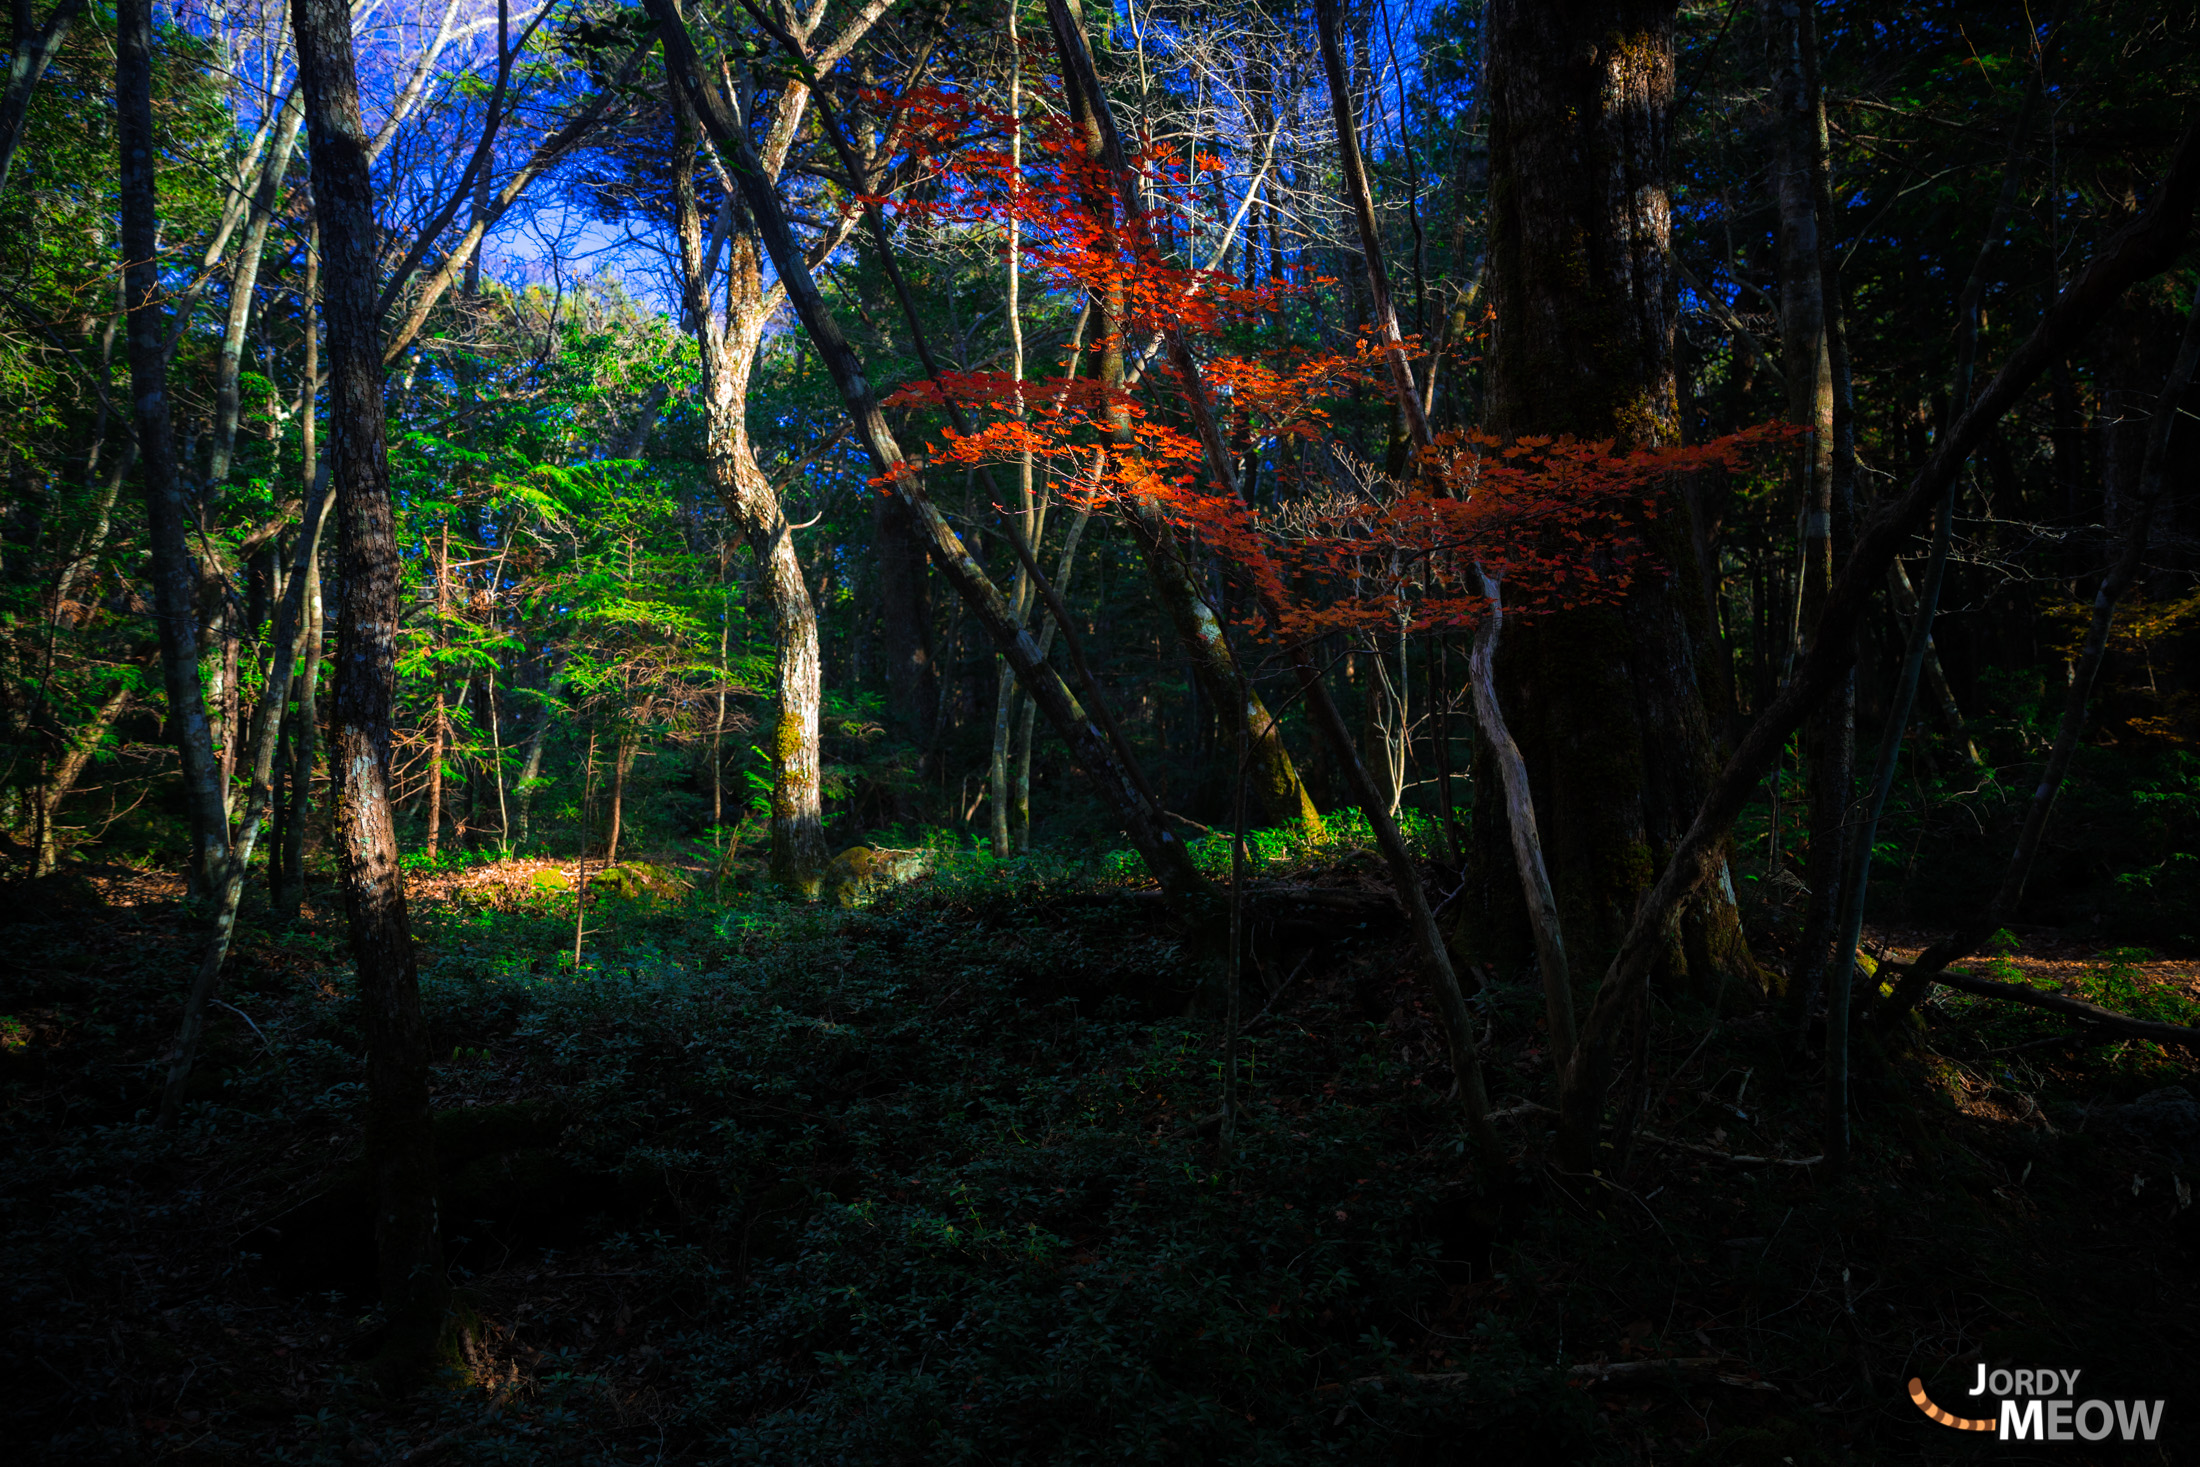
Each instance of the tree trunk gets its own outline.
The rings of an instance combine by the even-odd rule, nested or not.
[[[229,478],[241,412],[241,363],[264,250],[303,116],[301,103],[294,94],[283,112],[276,139],[268,153],[248,224],[232,274],[228,314],[216,366],[215,403],[210,483],[217,491]]]
[[[1778,210],[1779,295],[1787,421],[1804,432],[1790,452],[1790,484],[1800,528],[1797,628],[1816,623],[1834,570],[1834,392],[1827,319],[1827,277],[1821,255],[1817,178],[1825,171],[1817,80],[1815,25],[1804,7],[1782,0],[1763,0],[1775,142],[1772,187]],[[1830,701],[1805,726],[1803,744],[1808,774],[1809,834],[1802,878],[1808,892],[1799,949],[1801,971],[1791,995],[1799,1012],[1819,986],[1832,939],[1846,852],[1854,744],[1853,694]],[[1793,646],[1783,649],[1783,666],[1792,662]]]
[[[396,634],[400,615],[400,564],[389,493],[377,280],[378,229],[355,73],[349,8],[338,0],[294,0],[293,14],[326,279],[321,309],[327,337],[342,592],[332,728],[339,862],[367,1048],[366,1162],[374,1184],[379,1285],[389,1324],[381,1361],[386,1378],[408,1384],[425,1371],[441,1331],[447,1294],[438,1235],[426,1036],[389,795]]]
[[[1016,852],[1025,853],[1030,850],[1030,801],[1032,746],[1036,707],[1029,698],[1021,699],[1011,797],[1014,808],[1014,840]],[[1066,596],[1070,587],[1079,542],[1090,520],[1090,508],[1080,508],[1065,538],[1056,567],[1053,584],[1058,596]],[[1036,652],[1042,661],[1048,657],[1057,625],[1051,610],[1043,618]]]
[[[305,891],[305,834],[310,805],[313,766],[319,734],[318,681],[325,640],[325,620],[320,579],[320,557],[317,546],[305,570],[306,650],[298,684],[288,797],[291,807],[281,847],[282,879],[274,897],[274,915],[281,921],[296,921]],[[306,245],[302,297],[303,360],[301,374],[302,415],[300,423],[303,481],[310,486],[319,480],[317,417],[320,380],[317,325],[314,314],[319,295],[319,233],[317,220],[311,227]]]
[[[220,796],[225,824],[234,820],[237,770],[242,722],[240,679],[243,634],[239,612],[229,601],[228,589],[211,558],[201,573],[217,606],[208,631],[218,650],[212,694]]]
[[[1498,586],[1477,570],[1477,580],[1489,604],[1476,634],[1470,661],[1470,681],[1483,739],[1500,774],[1505,818],[1535,946],[1539,976],[1545,995],[1547,1033],[1555,1067],[1563,1069],[1575,1049],[1577,1037],[1569,962],[1565,948],[1562,923],[1541,846],[1537,818],[1526,767],[1498,703],[1494,664],[1502,628],[1502,608]]]
[[[1017,700],[1014,672],[1005,657],[997,656],[995,717],[989,756],[989,789],[992,797],[991,844],[995,859],[1007,859],[1013,851],[1010,745]],[[1011,382],[1022,385],[1026,367],[1021,304],[1021,215],[1010,212],[1005,253],[1005,311],[1010,343]],[[1010,70],[1007,114],[1016,121],[1010,135],[1010,175],[1020,185],[1022,177],[1022,73],[1018,11],[1021,0],[1009,0],[1004,9]],[[1043,516],[1034,498],[1033,454],[1027,447],[1019,460],[1017,513],[1021,516],[1020,534],[1036,555],[1043,538]],[[1028,624],[1033,590],[1029,577],[1019,570],[1012,599],[1013,612],[1019,623]],[[1019,390],[1014,414],[1020,422],[1029,415]]]
[[[117,103],[119,116],[121,245],[124,258],[131,389],[144,491],[168,713],[178,745],[192,841],[188,872],[192,892],[207,894],[229,850],[222,780],[200,681],[197,628],[197,577],[186,538],[187,511],[172,429],[164,349],[166,324],[155,302],[159,291],[155,165],[158,144],[152,118],[152,0],[123,0],[117,14]]]
[[[540,777],[543,748],[552,720],[551,709],[547,706],[528,740],[518,785],[518,813],[514,851],[526,847],[531,835],[531,811],[536,784]]]
[[[772,770],[770,869],[775,882],[804,897],[814,896],[829,858],[823,834],[819,726],[822,680],[816,611],[777,492],[757,464],[744,417],[749,380],[765,326],[779,303],[778,291],[766,292],[757,243],[745,230],[730,242],[728,307],[723,321],[713,313],[702,226],[692,175],[696,130],[687,106],[679,103],[679,155],[675,168],[677,222],[684,268],[686,310],[705,373],[706,464],[713,490],[744,534],[758,569],[758,587],[772,615],[776,672],[775,722],[770,747]]]
[[[1311,833],[1322,829],[1322,818],[1283,740],[1280,725],[1241,668],[1224,635],[1222,625],[1185,564],[1183,546],[1153,502],[1137,498],[1125,506],[1124,524],[1141,550],[1149,580],[1192,667],[1196,684],[1218,716],[1223,734],[1233,747],[1240,733],[1247,738],[1247,780],[1257,804],[1271,825],[1296,824]]]
[[[612,785],[610,819],[604,864],[607,868],[616,865],[623,820],[623,798],[626,780],[635,753],[636,735],[627,732],[615,740],[613,755],[614,768]]]
[[[449,725],[446,694],[439,666],[434,673],[435,687],[431,717],[426,799],[427,813],[424,852],[430,864],[437,860],[442,821],[444,761]],[[449,534],[447,521],[442,527],[440,541],[432,565],[434,580],[434,637],[436,647],[442,644],[448,607]]]
[[[1486,368],[1489,429],[1504,439],[1535,433],[1617,440],[1621,448],[1677,442],[1677,400],[1666,270],[1669,216],[1664,173],[1673,80],[1671,0],[1548,5],[1526,0],[1496,0],[1489,9],[1492,223],[1489,276],[1496,322]],[[1699,662],[1717,653],[1681,505],[1636,526],[1649,549],[1621,605],[1557,611],[1514,629],[1497,659],[1497,685],[1527,766],[1570,956],[1577,971],[1600,971],[1618,947],[1638,898],[1685,831],[1713,775],[1714,735],[1700,689]],[[1475,820],[1468,922],[1479,949],[1523,961],[1531,946],[1504,820]],[[1726,883],[1693,900],[1661,954],[1668,979],[1756,972]],[[1500,781],[1486,740],[1477,747],[1477,788],[1494,789]]]
[[[57,862],[59,848],[54,834],[61,808],[108,732],[128,708],[137,694],[134,682],[127,680],[115,688],[84,725],[72,733],[64,753],[42,782],[35,816],[37,841],[32,873],[35,877],[50,874]]]
[[[1937,651],[1937,643],[1929,638],[1925,647],[1923,677],[1943,732],[1962,747],[1967,761],[1976,766],[1983,761],[1970,734]],[[1914,616],[1918,604],[1917,594],[1902,560],[1898,557],[1890,564],[1887,575],[1887,587],[1897,618],[1906,621]]]
[[[32,96],[47,67],[60,48],[74,19],[83,11],[83,0],[58,0],[43,27],[31,29],[32,14],[26,0],[18,0],[14,7],[8,78],[4,97],[0,97],[0,193],[5,190],[22,134]]]
[[[928,739],[938,720],[940,689],[934,645],[925,549],[912,512],[893,495],[878,495],[870,500],[878,596],[881,604],[880,639],[890,709],[907,737],[920,743]]]
[[[1195,683],[1219,717],[1223,734],[1233,746],[1241,733],[1247,739],[1250,781],[1268,819],[1277,824],[1296,823],[1318,832],[1322,820],[1282,740],[1280,726],[1242,671],[1215,615],[1185,563],[1185,552],[1158,505],[1141,495],[1126,500],[1124,522],[1139,547],[1154,591],[1193,669]],[[1111,111],[1092,71],[1081,16],[1059,7],[1049,13],[1088,158],[1110,169],[1115,197],[1098,179],[1088,191],[1087,203],[1110,228],[1118,206],[1134,241],[1146,231],[1140,185],[1129,167]],[[1187,347],[1173,327],[1164,330],[1213,471],[1219,480],[1232,481],[1231,459],[1218,435]],[[1104,322],[1098,376],[1104,388],[1120,392],[1124,386],[1126,321],[1120,287],[1112,287],[1095,301]],[[1132,431],[1128,410],[1115,411],[1115,441],[1128,444]]]
[[[305,834],[311,803],[311,788],[319,730],[318,685],[325,630],[319,571],[319,554],[314,554],[306,567],[304,653],[297,681],[289,744],[288,810],[278,851],[281,874],[272,896],[276,920],[295,921],[302,903],[305,885]]]

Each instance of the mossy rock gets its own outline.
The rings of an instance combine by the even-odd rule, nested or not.
[[[532,885],[539,890],[552,891],[567,891],[573,888],[573,879],[561,870],[554,868],[548,868],[535,873],[532,879]]]
[[[929,869],[931,853],[920,850],[895,850],[857,846],[843,851],[828,864],[819,883],[819,895],[844,907],[853,907],[867,900],[879,890],[915,879]]]
[[[688,883],[662,868],[643,862],[627,862],[588,874],[588,886],[600,894],[614,895],[629,900],[677,900],[689,891]]]

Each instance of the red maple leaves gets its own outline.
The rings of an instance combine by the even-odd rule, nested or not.
[[[1018,228],[1025,268],[1051,288],[1106,302],[1120,323],[1118,337],[1096,343],[1130,352],[1170,329],[1197,345],[1199,382],[1187,383],[1161,358],[1119,390],[1082,376],[1015,380],[1001,372],[951,373],[901,389],[893,403],[937,407],[951,400],[979,424],[969,434],[952,431],[897,473],[1012,463],[1028,454],[1070,502],[1100,509],[1135,495],[1223,560],[1247,589],[1245,622],[1256,634],[1293,640],[1335,631],[1409,632],[1473,626],[1484,610],[1473,569],[1505,583],[1508,613],[1615,600],[1645,564],[1648,533],[1681,475],[1745,469],[1749,451],[1792,431],[1771,424],[1701,445],[1623,450],[1610,443],[1527,437],[1508,445],[1481,433],[1448,432],[1393,474],[1355,459],[1329,429],[1331,411],[1346,395],[1394,392],[1377,344],[1364,335],[1350,350],[1313,349],[1291,342],[1284,314],[1311,285],[1253,285],[1178,262],[1197,216],[1202,180],[1219,162],[1149,146],[1131,160],[1142,197],[1125,204],[1110,173],[1061,116],[1027,122],[1021,169],[1006,144],[1018,120],[963,94],[930,89],[900,97],[909,145],[928,154],[943,186],[922,203],[894,202],[898,212],[965,227]],[[1188,407],[1200,392],[1245,456],[1267,443],[1263,490],[1248,499],[1207,462]]]

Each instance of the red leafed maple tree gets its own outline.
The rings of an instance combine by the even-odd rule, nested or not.
[[[1241,622],[1253,635],[1292,643],[1331,632],[1409,633],[1474,628],[1488,605],[1480,577],[1504,585],[1510,614],[1618,599],[1642,561],[1642,535],[1678,475],[1741,467],[1749,450],[1792,430],[1771,424],[1700,445],[1619,450],[1611,443],[1532,437],[1508,444],[1471,430],[1441,433],[1396,476],[1353,461],[1328,431],[1332,403],[1349,390],[1394,392],[1378,343],[1366,337],[1345,351],[1292,343],[1280,325],[1288,298],[1325,282],[1252,286],[1177,261],[1198,198],[1197,179],[1221,165],[1148,145],[1130,159],[1140,196],[1130,202],[1064,116],[1022,122],[966,95],[928,88],[899,98],[912,146],[928,151],[945,186],[929,201],[897,205],[902,214],[1000,229],[1016,219],[1027,270],[1061,290],[1108,302],[1119,329],[1087,343],[1089,354],[1147,344],[1151,363],[1116,389],[1088,375],[1015,379],[1001,372],[947,373],[903,388],[891,401],[908,406],[960,406],[974,429],[952,430],[897,472],[1030,461],[1048,468],[1068,502],[1097,510],[1136,496],[1219,556],[1249,593]],[[1193,426],[1203,398],[1213,399],[1254,438],[1299,439],[1296,462],[1262,503],[1251,502],[1216,473]],[[1201,347],[1195,382],[1150,349],[1169,331]],[[1027,130],[1022,169],[999,141],[1020,125]]]
[[[1645,561],[1643,539],[1677,475],[1740,466],[1749,447],[1787,431],[1769,426],[1700,446],[1622,449],[1611,443],[1528,437],[1508,444],[1476,432],[1425,433],[1395,475],[1352,461],[1327,430],[1331,406],[1343,391],[1413,391],[1396,355],[1417,346],[1368,334],[1343,351],[1294,343],[1282,326],[1286,297],[1324,281],[1256,288],[1179,263],[1179,241],[1190,239],[1203,163],[1151,145],[1133,155],[1122,149],[1103,108],[1084,102],[1084,125],[1043,117],[1019,168],[1009,150],[984,142],[1024,124],[961,95],[933,91],[907,98],[909,134],[933,152],[944,187],[924,212],[961,224],[996,227],[1023,244],[1023,267],[1097,307],[1099,374],[1018,381],[1000,373],[937,374],[897,395],[902,404],[952,406],[969,429],[945,431],[924,462],[965,468],[1021,460],[1048,467],[1066,498],[1094,510],[1121,503],[1140,522],[1161,519],[1214,552],[1244,588],[1242,626],[1288,651],[1311,715],[1349,774],[1432,971],[1470,1133],[1494,1146],[1471,1022],[1412,858],[1307,652],[1310,639],[1333,631],[1391,640],[1426,630],[1474,629],[1473,703],[1502,775],[1503,805],[1536,939],[1553,1044],[1564,1056],[1576,1034],[1564,945],[1523,761],[1498,705],[1492,668],[1502,594],[1517,613],[1617,599]],[[1242,429],[1239,441],[1297,440],[1264,500],[1244,493],[1218,421],[1226,414]],[[1123,369],[1132,345],[1144,341],[1146,365]]]

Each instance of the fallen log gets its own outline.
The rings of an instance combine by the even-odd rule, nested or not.
[[[2021,985],[1980,978],[1964,973],[1943,970],[1930,975],[1932,982],[1983,997],[2006,1000],[2093,1022],[2098,1028],[2092,1032],[2142,1039],[2157,1043],[2180,1045],[2200,1055],[2200,1028],[2134,1018],[2090,1002]],[[1881,973],[1908,973],[1908,965],[1882,963]]]

